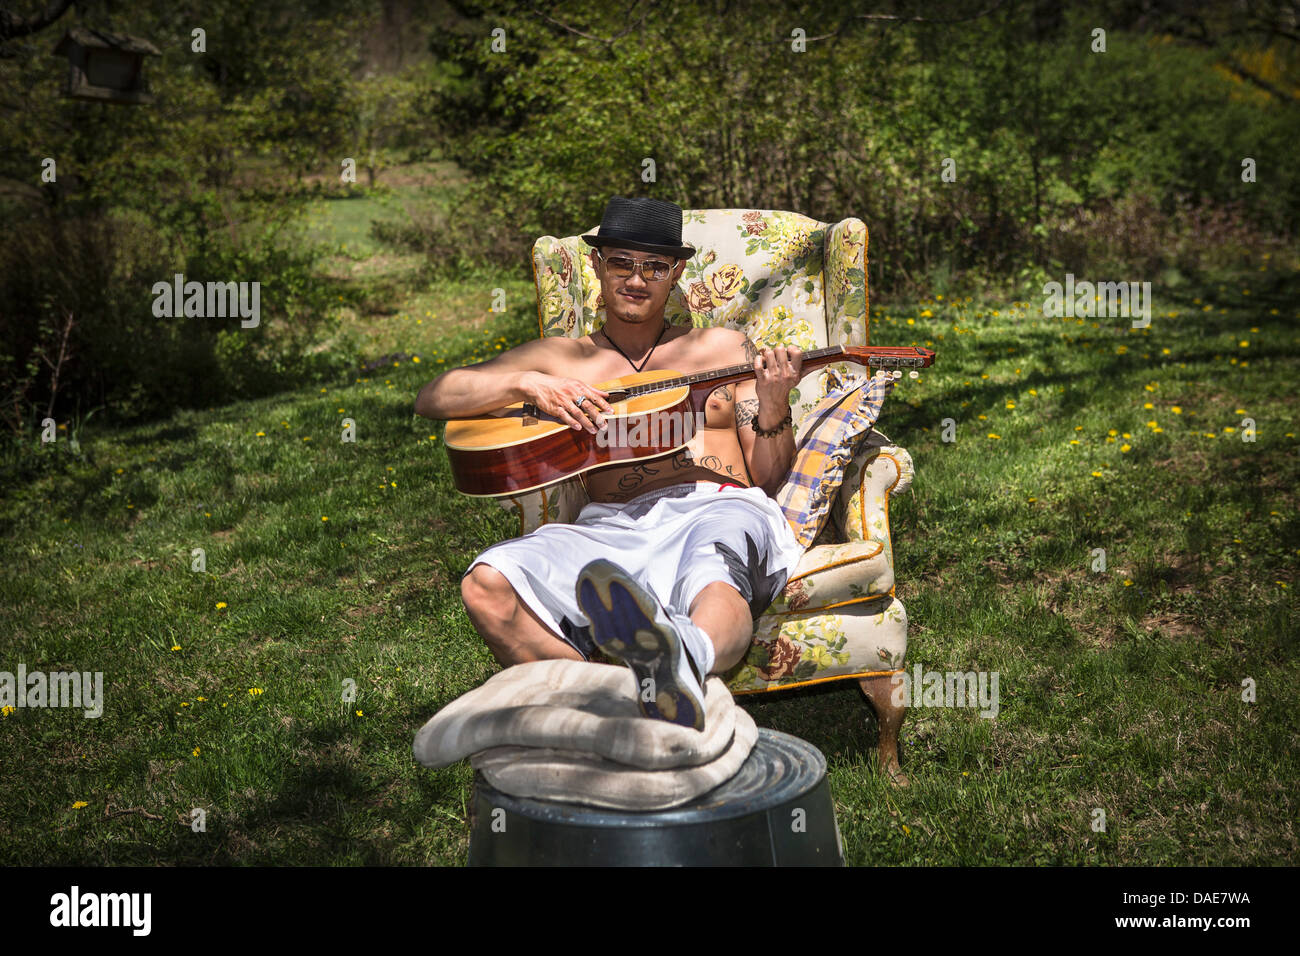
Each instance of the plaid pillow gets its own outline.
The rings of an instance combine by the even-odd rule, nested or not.
[[[802,420],[797,434],[795,455],[790,474],[775,496],[800,544],[808,548],[826,523],[846,469],[878,418],[884,401],[895,383],[891,375],[881,374],[868,379],[857,377],[842,381],[831,373],[827,383],[827,394]]]

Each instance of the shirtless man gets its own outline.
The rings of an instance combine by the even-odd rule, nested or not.
[[[593,436],[604,425],[608,393],[587,384],[618,378],[635,370],[671,369],[684,374],[744,363],[754,365],[755,379],[716,388],[708,399],[704,421],[685,449],[668,456],[594,469],[583,478],[591,502],[571,525],[546,525],[529,535],[496,545],[479,556],[462,578],[462,595],[471,621],[502,666],[553,658],[584,659],[597,647],[627,663],[636,675],[643,714],[703,729],[703,683],[709,674],[726,672],[742,659],[752,639],[754,620],[769,606],[803,552],[771,497],[789,473],[795,448],[788,396],[802,375],[798,348],[757,349],[742,332],[730,329],[673,327],[664,321],[665,302],[694,250],[681,244],[681,207],[657,200],[612,198],[596,235],[582,237],[595,248],[590,257],[602,290],[607,322],[599,332],[577,339],[558,336],[531,341],[482,363],[448,371],[421,389],[415,411],[432,419],[473,417],[522,400]]]

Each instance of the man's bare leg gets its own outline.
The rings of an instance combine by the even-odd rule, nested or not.
[[[579,652],[549,629],[525,603],[521,601],[506,577],[497,569],[485,564],[478,564],[461,581],[462,597],[471,621],[488,646],[496,660],[505,667],[528,662],[552,659],[583,660]]]
[[[708,585],[698,593],[690,608],[690,619],[712,640],[715,650],[715,661],[711,673],[719,674],[728,671],[743,659],[753,638],[753,622],[748,604],[735,587],[719,580]]]

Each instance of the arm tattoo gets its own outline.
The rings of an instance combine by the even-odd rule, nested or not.
[[[748,425],[757,417],[760,403],[758,399],[748,399],[737,402],[735,408],[736,428],[741,428]]]
[[[746,336],[744,344],[744,349],[747,362],[752,365],[753,361],[758,356],[759,351],[752,341]]]

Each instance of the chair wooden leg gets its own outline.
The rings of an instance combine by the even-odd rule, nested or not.
[[[878,675],[859,679],[860,686],[867,697],[876,715],[879,727],[878,756],[878,765],[881,771],[887,773],[894,785],[907,786],[909,782],[899,765],[898,752],[898,735],[906,709],[904,705],[895,704],[893,700],[894,686],[891,675]]]

